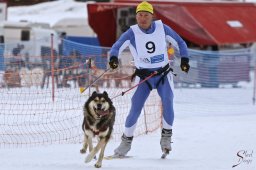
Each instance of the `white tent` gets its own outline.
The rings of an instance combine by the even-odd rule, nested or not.
[[[59,32],[64,32],[68,35],[73,36],[82,36],[80,35],[91,37],[96,36],[96,35],[89,25],[87,19],[81,18],[65,18],[61,19],[52,26],[53,29]]]

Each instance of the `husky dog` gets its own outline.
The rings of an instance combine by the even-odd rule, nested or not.
[[[103,93],[97,93],[95,90],[93,93],[86,102],[83,109],[84,114],[84,118],[82,126],[82,128],[84,132],[84,142],[83,147],[80,151],[81,153],[85,153],[89,145],[89,155],[86,157],[85,162],[87,163],[91,161],[95,156],[98,152],[101,149],[99,157],[97,162],[94,167],[100,168],[102,165],[102,161],[104,156],[104,152],[106,145],[110,138],[113,130],[113,126],[114,124],[116,111],[114,106],[113,105],[111,100],[108,96],[107,92],[104,91]],[[97,145],[93,148],[92,142],[92,138],[96,136],[99,138]]]

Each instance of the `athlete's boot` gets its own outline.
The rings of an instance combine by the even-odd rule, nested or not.
[[[121,142],[119,146],[114,150],[114,154],[117,156],[123,157],[127,155],[126,154],[130,151],[133,138],[134,137],[128,137],[124,135],[126,134],[123,134],[121,138],[122,141]]]
[[[163,128],[162,130],[160,143],[162,151],[165,155],[165,156],[172,150],[171,145],[172,129],[165,129]]]

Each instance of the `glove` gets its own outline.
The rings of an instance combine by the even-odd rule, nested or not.
[[[189,58],[185,57],[183,57],[181,58],[181,62],[180,66],[181,70],[187,73],[188,73],[188,72],[190,68],[189,62]]]
[[[117,68],[119,63],[118,62],[118,58],[115,56],[111,56],[110,59],[109,64],[110,68],[115,69]]]

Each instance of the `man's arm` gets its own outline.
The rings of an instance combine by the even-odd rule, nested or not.
[[[132,32],[131,28],[126,31],[126,32],[122,34],[118,40],[114,43],[110,51],[110,55],[109,64],[110,68],[115,69],[117,68],[119,64],[118,59],[119,54],[128,46],[129,46],[131,37],[133,36],[134,38],[133,30]]]
[[[181,61],[180,66],[181,70],[187,73],[188,73],[189,69],[190,69],[189,60],[188,52],[186,43],[185,42],[176,32],[166,25],[164,25],[164,28],[166,36],[167,41],[172,43],[172,45],[177,46],[178,46],[179,52],[181,57]]]
[[[187,57],[188,59],[188,53],[187,46],[184,40],[172,29],[168,26],[164,24],[164,28],[166,36],[167,41],[172,43],[172,45],[177,46],[179,47],[175,47],[179,49],[180,56],[183,57]]]
[[[121,52],[127,47],[129,46],[131,38],[134,37],[134,34],[131,28],[129,29],[121,35],[119,39],[115,42],[111,48],[110,52],[110,56],[114,56],[118,57]]]

